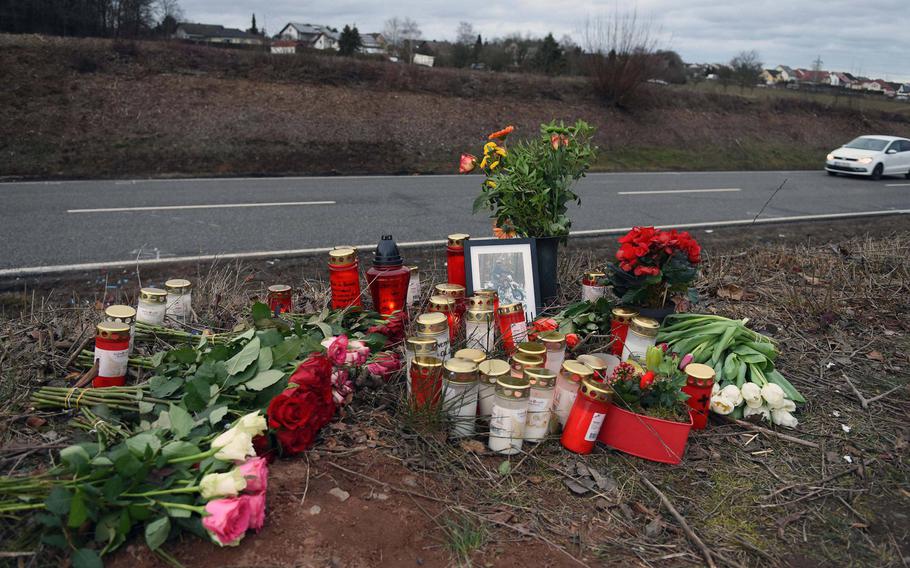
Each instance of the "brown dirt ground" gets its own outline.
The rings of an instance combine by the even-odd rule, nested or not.
[[[751,101],[741,97],[681,91],[653,92],[646,109],[624,112],[606,109],[581,78],[556,78],[437,69],[420,69],[380,62],[348,61],[313,55],[286,57],[165,43],[118,44],[105,40],[0,35],[0,78],[7,86],[0,94],[0,176],[43,178],[196,175],[370,174],[453,172],[459,152],[477,150],[484,134],[512,122],[522,136],[534,134],[542,121],[584,119],[599,128],[595,141],[603,150],[599,169],[724,169],[814,167],[833,142],[871,131],[905,133],[910,119],[898,115],[830,108],[803,101]]]

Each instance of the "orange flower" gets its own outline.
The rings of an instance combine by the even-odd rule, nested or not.
[[[557,150],[559,146],[560,142],[560,139],[558,134],[552,134],[550,138],[551,147],[555,150]]]
[[[493,139],[505,139],[510,133],[514,131],[514,126],[510,125],[503,129],[493,133],[488,136],[488,139],[492,140]]]
[[[468,173],[475,169],[476,161],[476,157],[472,155],[467,153],[463,153],[460,158],[459,173],[463,174]]]
[[[505,227],[501,228],[493,224],[493,232],[494,236],[498,239],[508,239],[517,237],[517,233],[508,222],[504,223]]]

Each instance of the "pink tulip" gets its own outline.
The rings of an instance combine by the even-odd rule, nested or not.
[[[203,517],[202,522],[213,541],[222,546],[237,546],[250,525],[250,515],[249,504],[245,496],[212,500],[206,504],[205,509],[207,516]]]
[[[261,494],[243,495],[241,498],[247,502],[249,513],[249,528],[258,533],[264,525],[266,508],[266,497],[264,493]]]
[[[252,494],[263,494],[267,491],[268,477],[268,467],[266,459],[257,457],[248,459],[245,463],[241,464],[237,468],[246,480],[246,487],[243,493]]]
[[[462,174],[469,173],[475,169],[476,163],[476,157],[470,154],[466,153],[462,153],[460,158],[459,171]]]
[[[681,361],[678,367],[680,371],[681,370],[685,370],[685,367],[689,365],[694,360],[694,356],[690,353],[684,356]]]

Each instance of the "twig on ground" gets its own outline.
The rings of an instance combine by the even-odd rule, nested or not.
[[[898,390],[904,386],[901,385],[897,386],[885,392],[868,399],[861,393],[846,374],[842,374],[842,375],[853,391],[859,400],[863,409],[868,409],[870,404],[877,401]]]
[[[442,503],[449,505],[456,505],[451,501],[402,488],[380,480],[376,478],[349,469],[332,462],[328,462],[328,465],[347,473],[367,480],[384,487],[388,487],[393,490],[402,493],[411,495],[425,499]]]
[[[820,444],[814,442],[774,431],[751,423],[743,420],[726,418],[728,421],[739,426],[769,435],[794,443],[818,449]]]
[[[716,564],[712,555],[709,549],[696,533],[692,530],[688,523],[682,515],[674,506],[667,496],[642,474],[641,479],[647,487],[659,497],[662,503],[669,511],[680,525],[689,540],[698,547],[707,564],[711,568],[716,568]]]

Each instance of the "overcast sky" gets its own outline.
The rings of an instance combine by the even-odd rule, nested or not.
[[[641,0],[618,3],[613,0],[577,0],[558,2],[539,0],[424,0],[420,2],[338,0],[324,1],[284,0],[179,0],[188,21],[248,28],[251,13],[256,13],[258,23],[274,34],[289,21],[330,25],[338,28],[354,22],[362,32],[382,31],[384,21],[392,16],[409,17],[417,21],[426,39],[453,39],[459,21],[468,21],[486,38],[518,33],[541,36],[551,31],[558,40],[564,33],[579,39],[588,19],[607,17],[619,10],[637,9],[639,19],[650,21],[663,46],[678,51],[686,62],[724,62],[743,50],[755,49],[767,67],[785,65],[810,68],[814,59],[820,55],[824,68],[895,80],[910,81],[910,0]]]

